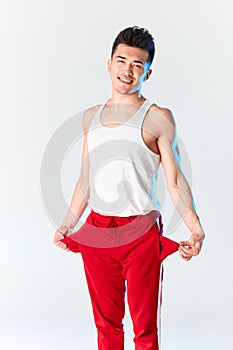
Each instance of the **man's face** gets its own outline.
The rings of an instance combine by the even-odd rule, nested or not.
[[[139,48],[128,46],[124,44],[119,44],[111,60],[108,60],[108,70],[111,77],[112,82],[113,90],[121,94],[131,94],[135,92],[140,90],[142,85],[143,80],[147,80],[152,72],[147,61],[149,56],[148,52]]]

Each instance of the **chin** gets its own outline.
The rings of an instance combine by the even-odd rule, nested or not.
[[[132,93],[131,92],[130,90],[122,89],[117,89],[117,92],[124,95],[128,95]]]
[[[130,95],[137,92],[138,90],[138,88],[129,88],[131,89],[127,88],[119,88],[117,89],[116,89],[119,93],[127,95]]]

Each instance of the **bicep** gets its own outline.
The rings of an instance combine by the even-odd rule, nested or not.
[[[180,172],[180,155],[179,148],[176,135],[176,125],[174,117],[171,112],[171,111],[166,109],[163,118],[163,122],[159,125],[161,125],[160,134],[158,140],[158,145],[160,153],[161,159],[161,165],[163,169],[167,184],[167,188],[177,187],[178,180],[178,176]]]
[[[89,159],[88,140],[88,133],[91,123],[96,112],[99,107],[99,105],[98,105],[88,109],[84,112],[82,121],[83,135],[83,148],[82,152],[81,169],[81,176],[87,178],[89,177],[90,164]]]

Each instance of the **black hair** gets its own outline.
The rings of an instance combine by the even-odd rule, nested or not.
[[[148,52],[148,62],[151,64],[153,60],[155,53],[155,45],[154,40],[152,36],[147,29],[136,26],[132,26],[134,27],[129,27],[121,31],[120,32],[115,39],[112,47],[111,56],[112,57],[117,48],[118,44],[124,44],[132,47],[136,47],[144,50]]]

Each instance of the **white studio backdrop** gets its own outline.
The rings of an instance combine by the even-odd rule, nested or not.
[[[232,227],[231,223],[232,173],[231,137],[232,133],[232,64],[233,59],[231,14],[233,9],[233,3],[229,0],[207,1],[149,1],[143,5],[140,1],[97,2],[21,0],[23,1],[0,1],[1,53],[0,57],[1,119],[1,232],[0,347],[5,350],[53,350],[96,349],[96,334],[80,255],[62,251],[52,243],[55,227],[42,200],[40,189],[40,175],[41,163],[46,146],[57,129],[72,116],[97,103],[102,103],[110,96],[111,90],[106,64],[114,38],[125,26],[138,25],[148,28],[155,38],[157,50],[153,67],[153,73],[143,90],[145,96],[160,105],[171,109],[175,115],[179,136],[184,144],[192,165],[192,189],[198,212],[207,234],[201,255],[186,264],[176,253],[165,260],[164,294],[162,312],[162,350],[196,348],[205,350],[230,349],[233,345],[231,330],[232,322]],[[63,164],[61,185],[68,203],[80,170],[80,147],[77,143],[72,147]],[[131,321],[127,310],[125,321],[126,341],[127,350],[134,349]],[[182,223],[172,234],[172,238],[177,241],[188,238],[189,232]],[[167,203],[168,211],[164,213],[164,222],[169,214],[169,197]]]

